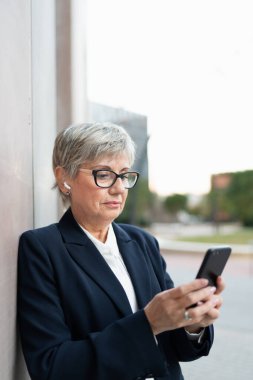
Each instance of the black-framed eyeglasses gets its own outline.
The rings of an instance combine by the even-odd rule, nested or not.
[[[123,185],[125,189],[130,189],[134,187],[137,182],[139,177],[139,173],[135,171],[131,171],[122,173],[123,174],[118,174],[111,170],[102,170],[104,169],[94,170],[80,168],[79,171],[86,172],[86,171],[90,171],[94,178],[95,183],[98,187],[103,188],[109,188],[114,185],[114,184],[119,177],[122,181]]]

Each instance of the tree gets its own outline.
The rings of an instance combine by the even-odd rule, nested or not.
[[[230,213],[233,218],[241,221],[244,226],[253,226],[253,170],[248,170],[246,171],[233,173],[232,175],[230,184],[226,192],[226,195],[228,203],[227,207]]]
[[[182,194],[174,194],[170,196],[165,197],[164,204],[166,210],[170,213],[174,215],[178,213],[177,212],[185,210],[187,210],[187,196]]]

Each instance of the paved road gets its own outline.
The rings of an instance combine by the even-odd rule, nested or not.
[[[182,364],[183,372],[186,380],[249,380],[253,379],[253,257],[233,257],[232,255],[228,263],[223,276],[226,282],[226,289],[224,293],[224,303],[221,316],[215,325],[215,343],[209,356],[194,362]],[[168,266],[168,270],[172,277],[176,285],[189,281],[194,278],[201,261],[201,254],[179,254],[163,253]]]

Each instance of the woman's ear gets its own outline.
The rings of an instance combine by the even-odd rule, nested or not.
[[[65,171],[61,166],[57,166],[54,171],[55,178],[57,183],[58,187],[63,194],[64,192],[67,196],[70,193],[71,187],[68,183],[67,179],[66,178],[67,176]]]

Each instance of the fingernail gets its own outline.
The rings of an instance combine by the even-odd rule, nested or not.
[[[216,287],[211,287],[210,292],[210,293],[214,293],[216,291]]]

